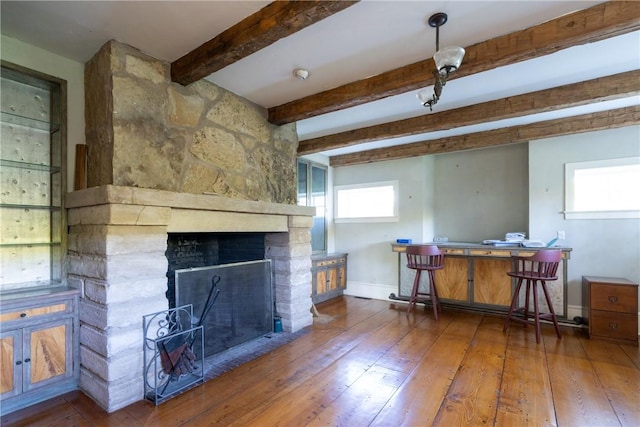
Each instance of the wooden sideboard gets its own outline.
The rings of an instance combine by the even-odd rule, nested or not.
[[[312,302],[319,303],[342,295],[347,283],[347,254],[343,253],[333,253],[335,254],[319,255],[312,256]]]
[[[506,274],[514,268],[511,256],[531,256],[537,251],[547,248],[530,248],[515,246],[494,247],[489,245],[457,243],[436,244],[445,254],[443,269],[436,272],[436,280],[439,296],[443,304],[482,311],[497,312],[507,312],[515,287],[515,280]],[[562,251],[562,261],[558,270],[558,281],[548,283],[554,309],[558,317],[566,317],[567,309],[567,262],[570,257],[571,248],[554,247]],[[407,269],[404,254],[407,244],[391,243],[392,251],[398,253],[398,294],[391,294],[390,299],[408,300],[415,274],[414,270]],[[421,288],[427,289],[427,275],[422,275]],[[542,297],[540,301],[542,311],[546,310],[546,303]]]
[[[8,292],[0,294],[0,357],[1,361],[0,376],[0,413],[4,414],[78,388],[78,364],[79,333],[78,314],[78,290],[61,286],[32,288],[21,291]]]

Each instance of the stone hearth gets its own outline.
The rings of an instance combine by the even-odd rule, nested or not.
[[[104,185],[70,193],[67,197],[69,231],[68,240],[68,283],[83,290],[80,305],[80,358],[81,368],[80,387],[109,412],[116,410],[143,398],[143,377],[142,316],[168,308],[167,297],[167,259],[165,255],[168,233],[195,232],[265,232],[265,258],[272,260],[274,272],[276,309],[282,319],[284,332],[295,332],[311,324],[311,261],[310,231],[314,209],[292,205],[234,199],[213,195],[183,193],[139,188]]]

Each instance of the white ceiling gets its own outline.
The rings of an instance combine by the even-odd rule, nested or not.
[[[435,30],[425,23],[434,12],[446,12],[450,19],[440,30],[440,46],[452,45],[467,46],[542,23],[559,16],[602,3],[598,1],[363,1],[292,35],[209,76],[209,80],[266,108],[278,105],[431,57],[435,51]],[[63,56],[84,63],[109,39],[117,39],[159,59],[172,62],[268,4],[264,1],[3,1],[1,5],[1,30],[3,34]],[[444,89],[442,99],[434,108],[434,112],[446,110],[640,68],[640,31],[625,35],[572,48],[544,57],[450,81]],[[367,104],[299,121],[296,126],[301,140],[361,127],[430,113],[418,103],[415,93],[407,93]],[[640,104],[640,97],[634,97],[613,102],[600,103],[574,109],[359,145],[324,153],[331,155],[436,138]],[[293,76],[293,70],[299,67],[309,70],[310,77],[302,82]]]

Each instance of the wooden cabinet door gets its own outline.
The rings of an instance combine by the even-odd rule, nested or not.
[[[71,319],[63,319],[58,322],[41,325],[25,329],[24,336],[24,365],[23,375],[24,391],[47,385],[53,382],[72,376],[72,358],[71,349],[73,324]]]
[[[512,282],[511,277],[506,274],[511,270],[511,259],[474,258],[473,263],[473,299],[475,303],[509,306],[511,302],[512,288]]]
[[[317,295],[327,292],[327,270],[325,269],[321,269],[316,272],[316,274],[317,288],[316,286]]]
[[[347,288],[346,287],[346,267],[344,264],[339,267],[338,272],[338,288],[343,289]]]
[[[435,281],[437,288],[439,297],[443,299],[457,300],[465,302],[469,300],[468,293],[468,258],[444,257],[444,268],[435,271]]]
[[[21,358],[22,348],[22,330],[14,330],[0,333],[0,399],[4,399],[21,393],[22,389],[22,362]]]
[[[328,287],[327,291],[332,291],[338,288],[338,269],[335,267],[332,268],[328,269],[327,273],[328,277],[327,279]]]

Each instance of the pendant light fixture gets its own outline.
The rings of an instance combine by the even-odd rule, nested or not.
[[[440,98],[442,90],[446,83],[450,73],[456,71],[460,66],[466,51],[462,48],[453,46],[439,49],[439,28],[447,22],[448,17],[446,13],[439,12],[431,16],[428,21],[429,26],[436,28],[436,52],[433,58],[437,69],[433,71],[435,81],[434,85],[418,91],[417,97],[422,103],[424,107],[429,106],[430,111]]]

